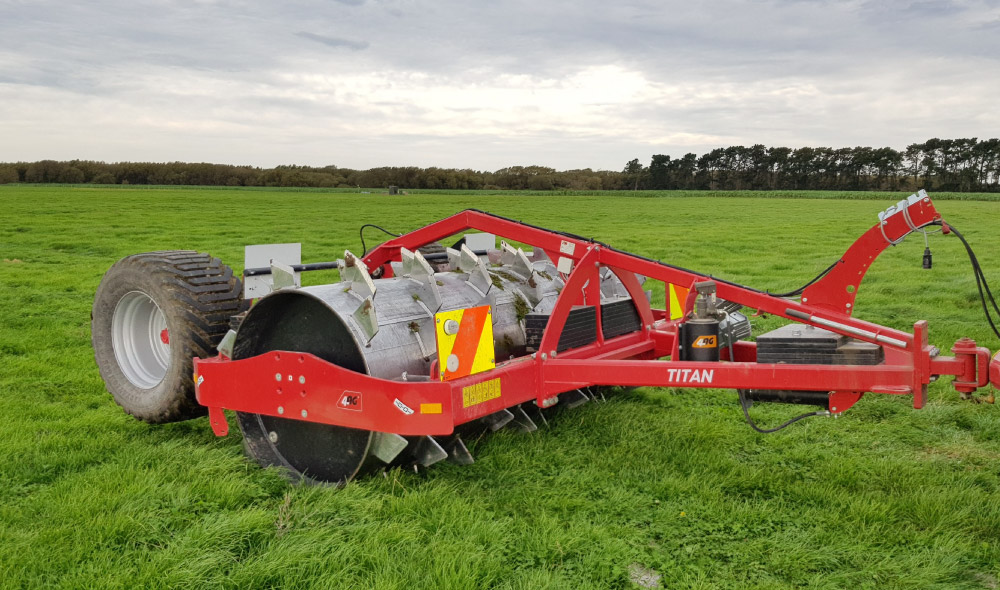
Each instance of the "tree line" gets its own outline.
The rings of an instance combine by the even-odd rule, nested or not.
[[[382,167],[360,170],[335,167],[281,166],[270,168],[203,163],[102,162],[79,160],[0,163],[0,183],[36,183],[293,187],[386,188],[393,185],[404,189],[547,190],[866,190],[910,191],[918,188],[962,192],[1000,192],[1000,139],[933,139],[911,145],[901,151],[890,148],[857,147],[853,148],[737,146],[718,148],[700,156],[690,152],[679,159],[660,154],[653,155],[648,166],[633,158],[621,171],[581,169],[559,171],[544,166],[513,166],[493,171],[429,167]]]

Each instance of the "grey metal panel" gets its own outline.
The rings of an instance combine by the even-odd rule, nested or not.
[[[289,265],[296,265],[301,263],[301,243],[285,243],[281,244],[245,245],[245,257],[244,268],[258,268],[270,266],[272,260]],[[261,298],[271,292],[273,279],[271,275],[259,275],[244,278],[244,299],[250,299]],[[295,281],[295,286],[301,286],[301,273],[294,273]]]

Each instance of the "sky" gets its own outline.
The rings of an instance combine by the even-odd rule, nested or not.
[[[412,166],[493,170],[514,165],[620,170],[634,157],[646,164],[654,153],[680,156],[732,145],[904,147],[929,138],[1000,137],[1000,0],[846,1],[803,0],[685,1],[532,0],[118,1],[0,0],[0,161],[71,160],[212,162],[270,167],[282,164],[347,167]]]

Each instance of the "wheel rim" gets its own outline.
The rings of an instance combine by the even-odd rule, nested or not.
[[[170,345],[164,342],[162,336],[167,327],[165,318],[159,307],[147,294],[137,291],[126,293],[115,307],[112,323],[112,338],[114,351],[118,364],[126,378],[139,388],[150,389],[159,384],[165,376],[170,362]]]

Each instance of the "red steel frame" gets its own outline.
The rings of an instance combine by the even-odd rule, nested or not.
[[[470,209],[382,244],[363,258],[369,269],[381,269],[382,276],[392,276],[391,261],[400,261],[400,248],[416,248],[468,230],[484,231],[543,250],[555,262],[567,257],[573,263],[544,332],[538,353],[500,363],[492,370],[451,381],[408,382],[385,380],[350,371],[303,352],[274,351],[237,362],[224,357],[194,360],[198,401],[208,407],[212,427],[217,436],[229,433],[224,409],[407,435],[447,435],[458,425],[533,399],[541,408],[555,404],[560,393],[594,385],[806,390],[831,392],[830,411],[842,413],[868,392],[912,396],[914,409],[925,405],[928,383],[938,376],[953,375],[956,390],[967,393],[991,383],[1000,388],[1000,352],[991,362],[989,350],[964,337],[950,350],[955,356],[941,356],[928,342],[927,322],[919,320],[910,334],[850,317],[858,288],[869,266],[884,249],[913,230],[942,220],[928,197],[875,225],[857,240],[824,277],[804,290],[800,303],[614,249],[598,242],[548,230]],[[736,342],[732,360],[724,349],[722,362],[698,362],[660,359],[677,357],[679,320],[670,320],[666,310],[652,309],[635,274],[686,287],[700,281],[715,280],[718,297],[770,314],[883,345],[886,361],[876,366],[764,364],[756,362],[756,348],[753,342]],[[635,303],[643,327],[635,332],[605,340],[600,326],[600,268],[610,268],[622,282]],[[597,305],[597,340],[589,345],[557,353],[556,346],[572,306],[579,304]],[[501,395],[465,408],[463,389],[489,382]],[[358,397],[359,404],[338,404],[346,394]],[[688,297],[685,311],[691,311],[694,295]]]

